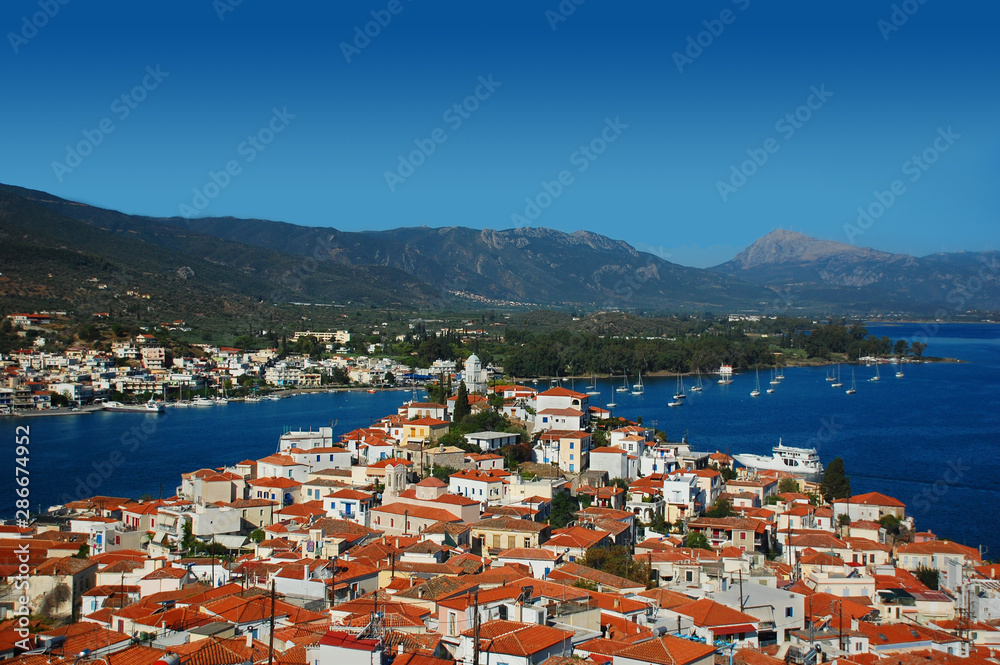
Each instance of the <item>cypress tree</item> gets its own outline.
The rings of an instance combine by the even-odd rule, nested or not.
[[[825,501],[830,502],[835,499],[848,498],[851,493],[850,481],[845,473],[843,461],[841,457],[837,457],[827,465],[824,473],[820,490]]]

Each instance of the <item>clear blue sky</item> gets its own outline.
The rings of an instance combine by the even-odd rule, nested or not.
[[[4,41],[0,54],[6,124],[0,180],[127,212],[166,216],[194,210],[198,215],[254,217],[356,230],[418,225],[508,228],[526,219],[526,196],[547,204],[543,180],[559,195],[529,223],[568,231],[586,229],[622,239],[688,266],[717,264],[773,228],[788,228],[822,238],[914,254],[997,248],[1000,122],[996,28],[1000,8],[992,3],[936,0],[897,2],[873,0],[821,3],[716,0],[696,3],[562,2],[564,17],[558,0],[473,2],[392,0],[280,3],[249,0],[129,1],[6,0],[0,9]],[[897,179],[906,189],[860,236],[843,228]],[[749,154],[768,157],[745,182],[730,177]],[[435,148],[412,173],[398,159],[417,149],[416,141]],[[216,176],[225,186],[196,197],[229,162],[235,175]],[[379,17],[386,25],[371,24],[367,43],[354,32]],[[90,155],[67,159],[67,144],[89,150]],[[938,131],[949,128],[960,137],[937,143]],[[927,150],[934,164],[906,163]],[[775,124],[796,111],[808,120]],[[578,152],[590,143],[601,154]],[[810,98],[812,88],[833,94]]]

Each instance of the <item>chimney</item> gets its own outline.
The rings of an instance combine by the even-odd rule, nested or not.
[[[246,647],[251,650],[253,646],[253,636],[251,632],[247,631],[245,633]]]

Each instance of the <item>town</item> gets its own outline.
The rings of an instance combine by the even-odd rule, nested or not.
[[[1000,644],[1000,565],[990,564],[979,550],[922,531],[901,500],[876,492],[853,495],[840,458],[798,474],[781,469],[811,452],[778,443],[774,466],[672,440],[654,427],[622,418],[562,381],[518,383],[475,356],[418,369],[361,356],[286,356],[205,345],[202,358],[166,358],[165,350],[139,335],[104,353],[71,348],[61,355],[21,349],[7,363],[0,405],[15,413],[46,411],[54,394],[80,406],[119,395],[154,396],[212,387],[217,401],[227,384],[245,374],[263,376],[270,387],[323,385],[322,376],[337,369],[364,385],[386,384],[388,377],[434,377],[425,402],[402,390],[395,413],[373,413],[370,426],[337,434],[332,426],[275,433],[275,452],[259,459],[236,459],[220,468],[200,468],[196,459],[168,496],[133,498],[106,493],[75,499],[1,528],[0,658],[29,665],[101,660],[107,665],[370,664],[564,665],[580,661],[629,665],[877,663],[989,663]],[[299,334],[324,344],[343,345],[347,332],[306,333]]]

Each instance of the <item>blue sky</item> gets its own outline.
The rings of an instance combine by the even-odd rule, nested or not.
[[[257,217],[357,231],[419,225],[506,228],[523,224],[604,233],[687,265],[716,265],[774,228],[788,228],[821,238],[919,255],[942,251],[996,249],[1000,139],[996,26],[1000,8],[981,2],[929,0],[806,3],[720,0],[696,3],[612,3],[593,0],[475,2],[396,0],[279,3],[248,0],[212,0],[86,3],[81,0],[7,0],[0,9],[5,44],[0,49],[7,124],[0,180],[123,211],[154,215]],[[859,207],[873,213],[859,224]]]

